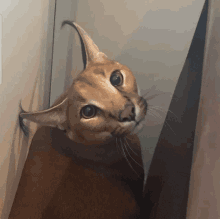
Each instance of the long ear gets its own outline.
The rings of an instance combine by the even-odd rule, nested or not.
[[[21,111],[20,116],[22,119],[26,119],[31,121],[42,125],[54,127],[58,127],[59,129],[64,130],[65,129],[64,124],[66,123],[67,119],[66,113],[68,102],[68,98],[66,98],[59,104],[46,110],[34,112],[30,113],[26,112],[22,109],[22,113]]]
[[[68,24],[76,29],[80,37],[80,39],[82,47],[83,59],[84,65],[84,69],[87,67],[90,62],[96,63],[99,62],[103,62],[107,60],[108,59],[106,55],[104,53],[100,52],[99,48],[97,46],[90,37],[85,31],[84,29],[74,22],[68,21],[63,21],[62,26],[62,27],[66,24]]]

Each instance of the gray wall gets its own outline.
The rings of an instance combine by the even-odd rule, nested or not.
[[[52,54],[53,24],[53,19],[55,0],[10,0],[12,1],[0,0],[0,13],[3,19],[2,48],[2,61],[3,79],[0,85],[0,176],[0,219],[7,219],[8,215],[17,187],[28,149],[31,138],[23,138],[23,134],[19,127],[18,121],[19,105],[21,99],[24,110],[37,110],[47,107],[48,103],[48,93],[49,81]],[[32,129],[33,133],[36,128],[33,123]]]

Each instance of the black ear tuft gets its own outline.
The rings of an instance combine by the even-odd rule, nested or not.
[[[80,39],[81,44],[82,56],[84,68],[85,69],[87,64],[86,61],[87,63],[86,58],[86,52],[84,43],[82,38],[79,32],[74,24],[74,22],[72,21],[66,20],[62,22],[61,28],[63,28],[64,25],[67,24],[73,27],[74,27],[78,34]]]
[[[19,115],[19,123],[20,127],[24,133],[25,136],[28,137],[29,137],[29,131],[28,127],[24,124],[23,119],[20,115],[21,113],[25,113],[25,112],[22,107],[21,102],[20,100],[19,106],[20,110]]]
[[[70,26],[74,26],[73,23],[75,21],[66,20],[62,22],[62,23],[61,27],[62,29],[65,24],[69,24]]]

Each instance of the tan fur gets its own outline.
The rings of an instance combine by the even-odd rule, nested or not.
[[[140,214],[141,193],[143,184],[143,173],[140,143],[138,137],[131,132],[139,122],[144,119],[146,112],[146,105],[138,94],[136,81],[131,71],[125,66],[117,62],[108,59],[106,55],[101,53],[82,28],[74,24],[84,42],[87,56],[86,68],[74,81],[71,87],[65,93],[61,95],[50,109],[31,113],[25,112],[21,113],[21,117],[40,124],[41,126],[37,131],[33,138],[9,218],[13,219],[34,218],[40,219],[55,218],[139,218]],[[80,116],[80,110],[85,106],[90,104],[94,105],[100,109],[95,117],[87,119]],[[119,70],[123,77],[123,84],[117,87],[112,86],[110,79],[111,75],[115,70]],[[127,120],[134,106],[136,114],[135,120],[121,121],[119,115],[123,115]],[[125,148],[121,146],[122,141],[131,148]],[[129,162],[132,166],[133,170],[129,167]],[[129,152],[133,156],[128,156]]]

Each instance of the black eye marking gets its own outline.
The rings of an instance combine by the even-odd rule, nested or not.
[[[111,74],[110,81],[113,86],[118,86],[122,85],[123,81],[123,76],[120,71],[121,70],[116,70]]]
[[[91,105],[88,105],[84,106],[81,110],[81,117],[85,117],[83,118],[88,119],[95,117],[97,113],[97,108],[95,106]]]

